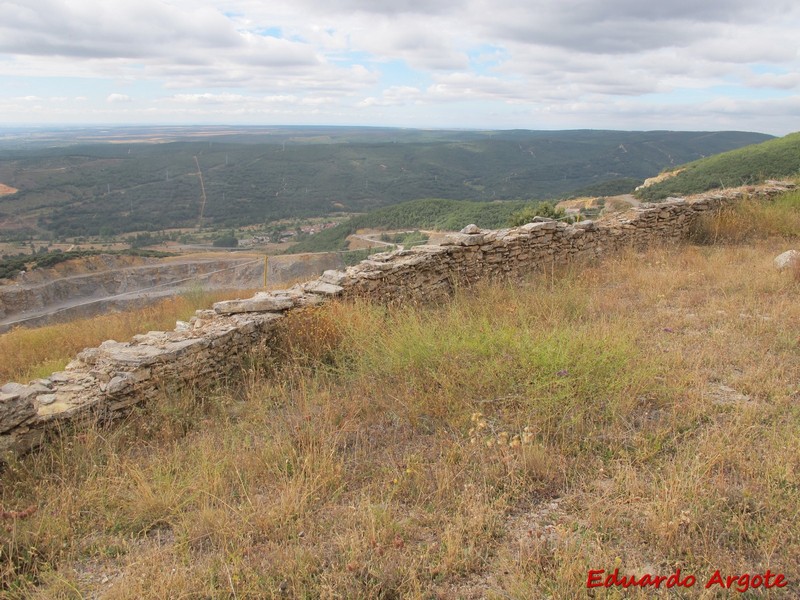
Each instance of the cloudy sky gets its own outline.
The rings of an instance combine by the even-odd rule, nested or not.
[[[0,124],[72,123],[159,124],[327,124],[449,128],[749,130],[782,135],[800,129],[800,3],[796,0],[501,0],[0,0]]]

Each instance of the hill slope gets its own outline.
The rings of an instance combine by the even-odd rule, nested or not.
[[[0,474],[5,523],[12,532],[1,539],[0,586],[20,597],[104,597],[142,599],[171,597],[516,598],[584,598],[590,569],[668,577],[678,565],[701,589],[718,568],[723,574],[778,572],[790,583],[773,597],[797,598],[800,570],[798,397],[800,316],[796,283],[766,267],[783,242],[742,247],[676,247],[626,255],[602,265],[555,271],[521,284],[485,286],[438,307],[383,307],[360,304],[331,305],[289,321],[279,341],[287,369],[252,359],[241,386],[168,394],[111,428],[91,429],[15,463]]]
[[[0,182],[20,191],[0,198],[0,222],[24,228],[38,227],[60,237],[196,226],[200,221],[226,227],[343,212],[359,212],[412,199],[434,197],[483,201],[503,199],[544,199],[570,195],[576,190],[617,181],[631,186],[630,177],[640,181],[668,167],[763,140],[770,136],[739,132],[497,131],[483,132],[410,132],[403,130],[308,130],[292,128],[277,135],[263,135],[244,141],[239,137],[153,144],[140,142],[61,144],[52,147],[12,145],[0,150]],[[203,198],[198,165],[205,185],[206,202]]]
[[[287,251],[291,253],[341,250],[346,248],[346,237],[362,228],[397,229],[430,229],[446,231],[459,230],[472,222],[482,228],[496,229],[508,226],[511,216],[526,208],[537,210],[536,214],[551,216],[552,206],[548,203],[527,202],[523,201],[479,202],[460,200],[436,199],[419,199],[381,208],[351,218],[330,229],[325,230],[294,245]]]
[[[763,181],[767,179],[793,177],[800,174],[800,132],[780,138],[767,141],[695,161],[680,167],[681,171],[675,175],[638,191],[637,195],[644,199],[655,200],[673,196],[687,195],[722,187],[733,187]]]

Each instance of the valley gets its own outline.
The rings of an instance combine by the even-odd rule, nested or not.
[[[648,178],[642,194],[652,195],[682,161],[770,137],[743,133],[556,131],[434,131],[363,128],[162,128],[63,129],[47,133],[21,130],[0,140],[0,317],[0,330],[37,325],[141,305],[198,288],[237,290],[263,286],[263,257],[268,256],[268,286],[306,279],[359,260],[376,251],[435,240],[470,223],[495,229],[521,223],[538,215],[567,219],[591,218],[639,204],[632,190]],[[65,263],[84,273],[69,273]]]

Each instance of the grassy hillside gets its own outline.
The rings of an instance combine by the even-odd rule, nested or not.
[[[0,221],[20,236],[38,227],[57,237],[108,234],[196,225],[201,222],[224,228],[288,218],[302,218],[341,212],[360,212],[413,199],[433,197],[482,201],[528,198],[543,199],[565,196],[585,187],[631,178],[639,181],[671,166],[769,138],[763,134],[740,133],[572,131],[418,132],[402,130],[293,130],[270,136],[266,134],[242,141],[242,135],[195,141],[181,140],[168,143],[79,143],[12,145],[0,149],[0,182],[18,189],[16,194],[0,197]],[[198,164],[205,184],[206,198],[203,203]]]
[[[682,171],[675,176],[641,190],[636,194],[643,199],[650,200],[662,199],[670,196],[678,196],[701,192],[716,188],[733,187],[759,182],[772,178],[796,177],[800,175],[800,132],[695,161],[680,167]]]
[[[279,339],[283,367],[254,355],[244,366],[240,383],[165,396],[113,427],[89,429],[12,464],[0,474],[4,529],[0,529],[0,584],[7,597],[143,599],[173,597],[234,598],[583,598],[589,569],[639,574],[696,576],[698,596],[711,574],[781,573],[790,584],[769,597],[796,598],[800,592],[800,410],[800,302],[800,281],[770,268],[772,257],[787,247],[787,237],[726,246],[685,246],[619,255],[599,266],[561,269],[514,286],[498,284],[459,293],[452,302],[436,307],[385,307],[360,303],[334,304],[289,316]],[[654,597],[650,589],[625,591],[632,598]]]
[[[513,216],[524,210],[530,215],[539,214],[551,217],[554,213],[552,205],[547,203],[515,201],[495,202],[490,203],[440,199],[420,199],[382,208],[349,219],[332,228],[309,237],[290,248],[288,253],[328,251],[345,249],[347,244],[346,237],[362,228],[395,229],[428,229],[448,231],[459,230],[472,222],[482,228],[500,228],[509,226]]]

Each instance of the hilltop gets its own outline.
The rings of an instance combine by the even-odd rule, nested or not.
[[[682,196],[718,188],[733,187],[761,182],[770,179],[777,179],[797,176],[800,172],[800,132],[734,150],[681,165],[677,169],[665,171],[652,184],[637,190],[637,195],[644,200],[657,200],[672,196]]]
[[[800,592],[800,529],[796,516],[800,490],[800,360],[800,271],[776,272],[772,258],[800,242],[800,192],[790,192],[763,203],[738,190],[739,203],[708,210],[689,227],[684,218],[674,220],[691,238],[645,249],[631,243],[598,257],[585,252],[581,263],[542,258],[542,269],[519,280],[486,282],[469,289],[457,285],[448,301],[378,304],[354,297],[292,308],[280,319],[203,311],[168,335],[156,331],[83,352],[78,370],[116,405],[97,414],[109,419],[152,373],[156,386],[145,405],[126,410],[119,422],[70,426],[28,457],[10,457],[0,477],[0,590],[10,597],[307,597],[472,599],[498,597],[571,599],[584,596],[589,572],[694,576],[698,593],[716,571],[727,575],[778,573],[788,582],[770,597],[795,599]],[[534,233],[546,258],[547,240],[558,235],[566,252],[585,250],[603,226],[587,222],[572,227],[544,221],[513,232],[453,234],[463,269],[496,244],[499,252],[485,263],[497,271],[524,261],[525,250],[501,250]],[[402,279],[426,254],[446,256],[449,250],[423,248],[366,262],[348,275],[367,291],[380,278],[391,278],[398,293],[413,291],[414,283],[437,284],[438,271],[414,280]],[[91,394],[65,376],[33,382],[37,407],[44,415],[71,414],[64,397],[83,403]],[[660,228],[694,203],[681,200],[612,216],[621,234]],[[260,318],[276,327],[264,347],[243,356],[225,346],[232,322],[242,319],[237,339],[248,339]],[[203,379],[222,364],[191,357],[208,355],[243,358],[232,371]],[[191,384],[178,390],[157,370],[169,366],[168,354]],[[256,298],[253,303],[294,303],[287,295]],[[4,397],[13,410],[26,406],[12,391]],[[111,372],[105,355],[123,350]],[[415,215],[435,207],[436,202],[410,207]],[[380,218],[404,218],[402,206]],[[649,590],[632,590],[630,597],[653,597]],[[448,209],[427,219],[447,219]]]
[[[498,597],[571,599],[585,595],[589,570],[668,576],[677,571],[696,577],[695,592],[715,574],[780,573],[789,585],[772,591],[772,598],[797,598],[800,571],[800,529],[796,518],[800,465],[799,279],[771,268],[772,257],[799,240],[800,193],[793,192],[769,204],[748,201],[723,212],[712,211],[694,230],[695,239],[718,241],[714,246],[691,243],[621,252],[598,264],[558,265],[515,284],[497,282],[457,291],[453,301],[424,306],[339,302],[290,313],[273,342],[281,361],[254,354],[244,364],[239,378],[177,393],[168,390],[112,428],[99,424],[9,464],[0,487],[5,523],[1,583],[11,596],[145,598],[186,595],[209,597],[487,598]],[[652,597],[648,590],[633,590],[632,597]]]

